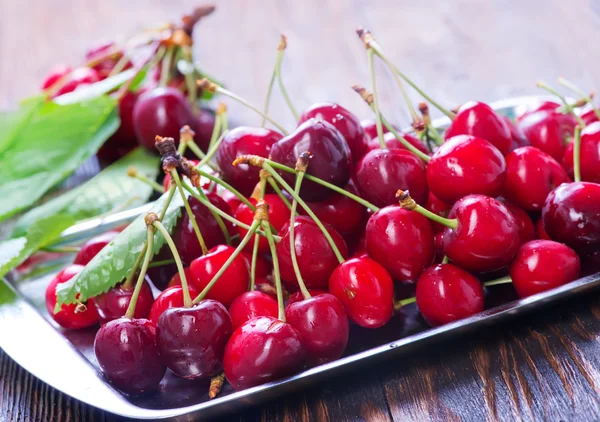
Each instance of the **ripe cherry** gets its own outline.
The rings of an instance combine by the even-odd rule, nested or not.
[[[291,215],[290,210],[280,197],[276,194],[264,194],[264,200],[268,206],[268,211],[269,221],[276,231],[280,231],[285,224],[289,221]],[[255,212],[244,204],[240,204],[235,213],[235,218],[245,224],[251,225],[254,219]],[[260,253],[265,253],[269,251],[269,245],[267,240],[264,236],[260,236],[258,249]],[[239,226],[237,228],[240,238],[244,238],[248,231],[244,228]],[[245,250],[252,252],[254,245],[254,236],[247,245]],[[256,199],[252,198],[249,201],[254,205],[258,204]]]
[[[93,69],[97,71],[101,79],[105,79],[110,73],[123,55],[123,51],[117,48],[115,43],[110,41],[99,44],[87,51],[85,57],[87,62],[94,61],[98,63],[93,64]],[[129,60],[123,69],[127,69],[133,66],[133,65]],[[98,58],[104,58],[98,62]],[[108,55],[107,54],[113,51],[113,53]]]
[[[195,121],[193,127],[195,133],[194,140],[201,150],[205,152],[208,151],[215,123],[215,116],[212,111],[201,107],[195,117]]]
[[[535,147],[546,153],[558,161],[562,160],[567,145],[573,136],[575,127],[577,123],[572,115],[553,111],[545,110],[530,114],[520,120],[519,126],[533,147]]]
[[[384,141],[387,149],[400,149],[407,150],[405,146],[390,132],[384,134]],[[404,138],[407,141],[416,148],[425,154],[429,154],[430,153],[424,143],[422,142],[416,137],[410,134],[399,132]],[[367,151],[381,148],[380,144],[377,134],[374,138],[369,141]]]
[[[256,317],[265,316],[277,318],[278,314],[278,305],[276,300],[267,294],[257,290],[243,293],[234,300],[229,308],[229,312],[232,324],[234,330],[245,323],[249,320]]]
[[[239,391],[293,374],[301,370],[305,360],[305,350],[302,343],[300,333],[289,324],[272,317],[258,317],[250,320],[235,330],[226,347],[223,362],[223,367],[227,380],[234,389]]]
[[[270,262],[263,256],[257,255],[255,267],[255,277],[260,278],[267,278],[271,274],[272,266]],[[251,252],[242,251],[241,255],[244,259],[249,273],[251,270],[252,256]]]
[[[304,300],[304,296],[300,290],[297,291],[290,295],[286,302],[286,306],[288,307],[292,304]],[[307,289],[311,297],[317,296],[323,294],[328,293],[328,291],[327,290],[319,289]]]
[[[417,282],[416,293],[416,302],[420,312],[429,325],[434,327],[469,317],[484,310],[484,291],[480,282],[472,275],[458,266],[451,264],[439,264],[425,270]]]
[[[97,153],[99,159],[107,163],[115,161],[125,155],[132,150],[138,145],[133,124],[133,110],[138,97],[140,93],[128,91],[120,100],[118,109],[119,113],[120,123],[119,127],[115,133],[104,143]]]
[[[434,263],[438,264],[442,262],[444,258],[445,254],[443,248],[443,231],[441,232],[436,232],[434,238],[435,250]]]
[[[56,97],[68,93],[75,91],[79,87],[91,84],[97,82],[101,79],[98,74],[94,69],[86,67],[80,67],[71,71],[67,77],[67,82],[55,93],[53,97]]]
[[[576,252],[564,244],[548,240],[534,240],[522,245],[510,267],[510,275],[515,289],[520,297],[526,297],[538,293],[546,291],[575,280],[579,276],[580,268],[580,261]]]
[[[590,109],[581,115],[581,119],[583,120],[586,125],[586,126],[599,121],[598,117],[594,109]]]
[[[116,231],[109,231],[94,237],[89,240],[82,245],[73,262],[76,265],[87,265],[92,259],[95,256],[109,243],[120,234]]]
[[[173,286],[169,287],[159,294],[152,305],[149,316],[149,318],[156,326],[160,317],[167,309],[184,307],[183,292],[182,286]],[[196,297],[198,293],[193,287],[189,286],[189,292],[192,299]]]
[[[177,286],[181,286],[181,278],[179,272],[176,272],[172,277],[167,286],[167,288],[170,287]],[[184,267],[184,273],[186,277],[186,280],[191,280],[191,273],[189,267]]]
[[[585,127],[581,132],[581,141],[580,164],[581,180],[596,183],[600,183],[600,122],[597,121]],[[570,143],[567,147],[562,162],[564,167],[570,177],[574,177],[573,163],[574,143]]]
[[[123,317],[125,315],[133,294],[133,288],[124,288],[121,284],[112,288],[105,293],[95,297],[93,301],[99,318],[100,324],[105,324],[110,321]],[[148,283],[144,282],[140,291],[135,307],[134,318],[138,319],[143,318],[148,318],[154,301],[151,288],[149,287]]]
[[[446,218],[448,214],[452,206],[450,206],[435,196],[433,193],[429,192],[428,198],[426,203],[424,207],[435,214]],[[445,226],[441,224],[436,222],[432,222],[432,226],[435,233],[443,232]]]
[[[237,196],[228,190],[224,189],[220,194],[221,198],[228,204],[230,208],[234,213],[242,202]]]
[[[70,73],[72,69],[69,65],[60,64],[52,67],[43,82],[41,86],[41,90],[46,90],[50,88],[57,82],[64,77]]]
[[[544,227],[543,220],[542,218],[539,218],[535,225],[535,228],[536,238],[542,240],[551,240],[551,239],[546,232]]]
[[[521,208],[505,200],[502,201],[502,202],[514,217],[517,223],[519,228],[519,232],[520,244],[523,244],[532,240],[536,238],[534,225],[532,220],[528,213]]]
[[[510,128],[512,142],[510,147],[508,151],[510,152],[518,148],[526,146],[530,146],[530,143],[523,132],[520,127],[515,124],[511,119],[506,116],[503,117],[505,121]]]
[[[529,107],[517,116],[517,122],[518,122],[527,116],[531,114],[535,113],[539,111],[556,111],[561,105],[554,101],[542,101],[535,105],[536,106]]]

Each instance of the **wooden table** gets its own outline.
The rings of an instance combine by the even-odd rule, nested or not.
[[[369,86],[365,51],[353,31],[358,24],[370,28],[394,62],[442,103],[452,107],[470,99],[491,100],[512,96],[536,93],[535,82],[541,79],[553,83],[560,74],[588,89],[594,88],[600,54],[594,43],[600,36],[600,3],[589,1],[532,0],[388,1],[251,1],[231,0],[219,2],[218,11],[197,28],[195,51],[204,68],[227,83],[229,88],[255,103],[262,104],[280,31],[288,35],[289,46],[284,62],[284,77],[293,100],[301,108],[320,100],[336,101],[363,117],[371,117],[368,109],[350,88],[355,82]],[[371,366],[235,416],[231,420],[297,421],[482,420],[600,420],[600,297],[596,295],[560,304],[479,334],[448,341],[433,350]],[[135,0],[123,1],[5,0],[0,3],[0,109],[13,105],[20,98],[34,93],[48,68],[56,62],[78,63],[86,49],[95,42],[133,32],[137,28],[175,18],[195,5],[194,0]],[[68,398],[29,375],[0,351],[0,420],[114,421],[118,419]],[[407,123],[406,109],[388,73],[378,65],[382,107],[388,117],[400,123]],[[271,115],[290,127],[294,122],[279,95],[274,97]],[[230,106],[231,116],[239,122],[258,123],[258,118],[235,104]]]

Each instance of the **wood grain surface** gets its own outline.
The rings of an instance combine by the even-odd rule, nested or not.
[[[368,85],[365,50],[354,33],[355,26],[368,26],[394,62],[442,103],[452,107],[470,99],[492,100],[512,96],[536,93],[535,82],[540,79],[553,83],[558,76],[564,76],[590,90],[598,81],[600,25],[600,2],[592,0],[472,0],[440,1],[229,0],[217,2],[218,11],[197,28],[195,52],[203,67],[253,103],[262,104],[280,32],[287,34],[289,44],[284,61],[284,79],[298,109],[320,100],[338,101],[361,117],[371,117],[368,109],[350,88],[353,83]],[[600,296],[596,294],[547,308],[529,316],[480,333],[449,340],[436,347],[328,380],[315,387],[227,418],[234,421],[507,421],[511,420],[586,421],[600,420]],[[48,68],[57,62],[80,63],[87,47],[101,41],[132,33],[137,29],[177,17],[197,3],[192,0],[71,0],[1,0],[0,5],[0,109],[14,106],[19,98],[34,94]],[[0,351],[0,421],[114,421],[120,419],[72,400],[31,376]],[[387,117],[400,123],[408,122],[404,105],[386,70],[377,66],[382,105]],[[272,116],[290,127],[294,121],[278,94],[272,102]],[[231,103],[231,119],[251,124],[259,121],[255,115]]]

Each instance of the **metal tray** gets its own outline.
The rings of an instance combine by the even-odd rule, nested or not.
[[[62,392],[90,405],[121,416],[142,419],[190,420],[190,418],[210,418],[224,415],[245,406],[257,404],[308,385],[343,370],[353,369],[359,364],[391,358],[445,338],[488,326],[556,301],[588,291],[600,285],[600,273],[585,277],[553,290],[516,301],[511,286],[495,286],[493,295],[486,298],[486,310],[470,318],[432,329],[422,320],[415,305],[407,306],[384,327],[376,330],[369,330],[351,326],[350,341],[344,357],[334,362],[310,369],[291,377],[235,393],[227,384],[217,399],[207,400],[208,382],[182,380],[167,372],[157,392],[138,397],[126,397],[105,382],[98,368],[93,351],[95,329],[76,331],[62,330],[54,324],[45,309],[44,294],[48,282],[60,267],[69,263],[73,256],[41,259],[30,267],[35,271],[28,276],[13,271],[7,282],[0,280],[0,347],[21,366],[43,381]],[[63,233],[62,241],[66,243],[81,241],[99,233],[124,224],[148,209],[148,205],[100,219],[91,220],[72,227]],[[512,117],[521,108],[538,101],[541,97],[522,97],[493,103],[493,108]],[[434,123],[442,128],[449,121],[441,119]]]

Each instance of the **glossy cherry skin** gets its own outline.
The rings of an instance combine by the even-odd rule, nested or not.
[[[477,137],[482,138],[490,143],[499,150],[501,154],[506,154],[510,147],[512,140],[510,128],[503,118],[498,114],[488,105],[484,103],[475,101],[470,101],[461,106],[455,118],[445,133],[445,139],[449,139],[457,135],[471,135]]]
[[[293,303],[285,308],[286,321],[299,332],[302,343],[306,350],[306,360],[308,365],[315,366],[336,360],[343,355],[348,341],[349,331],[349,321],[344,306],[340,300],[331,294],[326,293]]]
[[[328,122],[340,132],[346,141],[350,149],[353,160],[358,161],[365,153],[367,149],[367,142],[363,128],[357,117],[346,109],[337,104],[328,102],[316,103],[312,105],[301,114],[298,125],[313,118]]]
[[[541,102],[532,107],[525,109],[522,113],[518,114],[517,118],[517,122],[518,122],[527,116],[536,112],[544,110],[550,111],[554,111],[562,105],[554,101],[541,101]]]
[[[520,297],[525,297],[549,290],[575,280],[580,274],[580,260],[576,252],[564,244],[548,240],[534,240],[522,245],[510,267],[510,274],[514,288]]]
[[[438,198],[432,193],[430,192],[426,203],[424,207],[428,210],[438,215],[446,218],[451,208],[450,206]],[[431,223],[435,233],[442,232],[445,228],[445,226],[439,223],[433,222]]]
[[[227,380],[234,389],[238,391],[291,375],[301,370],[304,364],[306,353],[299,332],[289,324],[272,317],[258,317],[250,320],[235,330],[226,347],[223,362],[223,367]]]
[[[409,151],[400,149],[376,149],[368,152],[357,165],[354,179],[364,198],[378,207],[390,205],[398,203],[395,197],[397,189],[408,190],[415,201],[420,204],[426,203],[429,190],[427,184],[425,163],[418,157]]]
[[[177,286],[181,286],[181,278],[179,272],[177,271],[172,277],[167,286],[167,288],[170,287]],[[192,277],[189,267],[184,267],[184,272],[186,279],[188,283],[189,284]]]
[[[581,133],[580,168],[581,176],[581,180],[596,183],[600,183],[600,122],[597,121],[590,124],[583,129]],[[574,143],[572,142],[567,147],[562,161],[563,166],[572,179],[574,175],[573,165],[574,149]]]
[[[361,121],[360,123],[364,131],[366,139],[370,141],[378,137],[377,129],[375,120],[366,119]],[[390,132],[385,125],[382,125],[382,130],[384,135]],[[394,126],[397,130],[396,126]]]
[[[94,237],[89,240],[82,245],[73,262],[76,265],[87,265],[92,259],[95,256],[109,243],[120,234],[116,231],[109,231]]]
[[[229,205],[231,209],[234,213],[242,202],[238,197],[228,190],[223,190],[220,194],[221,198]]]
[[[393,133],[389,132],[384,134],[384,141],[387,149],[402,149],[407,150],[407,148],[397,139]],[[399,132],[410,144],[425,154],[430,154],[430,153],[424,143],[422,142],[416,137],[410,134]],[[381,146],[377,134],[368,142],[368,151],[375,149],[379,149]]]
[[[280,197],[276,194],[264,194],[264,200],[268,206],[268,211],[269,221],[274,228],[279,232],[284,225],[289,221],[291,214],[290,210]],[[255,212],[251,210],[246,204],[240,204],[234,215],[236,219],[248,225],[253,223]],[[269,251],[269,246],[268,241],[265,236],[260,236],[258,249],[260,253],[265,253]],[[238,226],[237,229],[242,240],[248,232],[245,228]],[[246,246],[246,251],[252,252],[255,240],[254,236]],[[258,204],[254,198],[250,198],[250,202],[254,205]]]
[[[511,136],[512,141],[510,146],[509,151],[510,152],[518,148],[526,146],[530,146],[530,143],[521,129],[521,128],[516,125],[511,119],[504,115],[503,117],[505,121],[510,128]]]
[[[155,137],[158,135],[164,137],[169,137],[174,138],[178,143],[181,126],[189,125],[193,128],[195,120],[192,110],[184,95],[178,89],[167,87],[159,87],[147,91],[139,97],[134,107],[133,114],[133,121],[138,143],[152,151],[156,151],[155,146]]]
[[[383,266],[368,258],[351,258],[338,266],[332,274],[329,280],[329,291],[343,303],[349,318],[359,326],[367,328],[379,328],[386,324],[391,318],[393,311],[394,288],[392,279]]]
[[[123,51],[115,48],[116,44],[110,40],[109,42],[105,42],[93,47],[87,51],[85,57],[87,62],[96,61],[102,57],[104,57],[102,60],[93,65],[93,69],[97,71],[101,79],[105,79],[110,73],[114,67],[123,55]],[[133,65],[129,60],[123,69],[131,68]],[[107,55],[112,49],[113,53],[107,56]]]
[[[186,379],[206,378],[214,376],[220,373],[222,369],[222,360],[226,344],[232,333],[232,325],[229,313],[221,303],[207,298],[190,308],[179,307],[166,310],[160,317],[156,327],[157,347],[163,363],[177,375]]]
[[[593,109],[590,109],[581,115],[582,120],[583,120],[586,125],[590,125],[595,122],[596,122],[600,121],[597,115]]]
[[[570,181],[568,175],[556,160],[535,147],[522,147],[511,152],[505,157],[507,170],[503,194],[509,201],[528,211],[540,211],[547,196],[557,186]]]
[[[403,209],[396,205],[392,205],[381,209],[370,217],[366,229],[366,246],[369,257],[383,266],[395,280],[404,281],[416,281],[423,270],[432,263],[435,255],[434,234],[430,221],[419,213]]]
[[[523,244],[535,239],[536,237],[535,232],[535,228],[532,220],[528,213],[521,208],[505,200],[500,202],[502,202],[510,212],[516,220],[519,227],[519,232],[520,244]]]
[[[182,286],[173,286],[169,287],[159,294],[153,303],[150,311],[149,318],[155,325],[158,323],[160,317],[167,309],[183,307],[184,306],[183,291]],[[197,296],[198,292],[193,287],[189,286],[190,296],[192,300]]]
[[[94,69],[86,67],[79,67],[70,72],[67,78],[67,82],[53,95],[53,98],[64,94],[69,93],[74,91],[81,86],[92,84],[99,81],[100,79],[99,75]]]
[[[304,296],[300,290],[297,291],[290,295],[286,302],[286,307],[288,307],[294,303],[299,302],[304,300]],[[328,293],[328,291],[327,290],[319,289],[308,289],[309,293],[312,297]]]
[[[249,280],[249,276],[245,261],[243,257],[238,255],[228,267],[223,274],[209,292],[206,297],[220,302],[228,308],[235,298],[248,290]],[[200,292],[204,289],[234,252],[235,248],[225,245],[219,245],[207,251],[209,252],[191,262],[190,271],[192,275],[192,284],[196,290]]]
[[[234,330],[245,323],[249,320],[256,317],[265,316],[277,318],[278,314],[278,304],[276,300],[267,294],[257,290],[243,293],[234,300],[229,308],[229,312],[232,324]]]
[[[123,392],[133,395],[156,389],[165,374],[166,368],[160,359],[156,345],[156,327],[151,321],[144,319],[135,319],[121,318],[109,322],[101,327],[96,335],[94,345],[95,355],[101,370],[110,383]]]
[[[305,284],[310,288],[326,288],[329,277],[338,264],[337,259],[327,240],[317,225],[309,217],[299,216],[295,218],[294,233],[294,242],[298,265]],[[297,279],[293,269],[290,248],[289,225],[287,225],[280,231],[281,241],[277,243],[276,250],[279,260],[280,271],[281,277],[286,284],[297,287]],[[323,223],[344,258],[348,256],[348,251],[344,239],[332,228],[328,224]]]
[[[133,124],[133,110],[138,97],[143,92],[133,92],[129,91],[120,98],[118,112],[119,112],[120,124],[117,130],[100,148],[97,153],[98,158],[105,163],[110,163],[122,157],[132,150],[138,145]]]
[[[217,163],[222,173],[222,179],[229,183],[241,193],[246,196],[250,196],[254,188],[259,181],[259,174],[260,168],[249,164],[239,164],[235,167],[232,163],[238,156],[249,154],[264,157],[269,157],[271,149],[274,143],[282,139],[282,135],[270,129],[242,126],[231,130],[224,137],[217,151],[216,157]]]
[[[535,225],[535,230],[536,238],[542,240],[551,240],[550,236],[546,233],[543,222],[543,218],[539,218]]]
[[[437,232],[434,237],[435,251],[434,263],[438,264],[442,262],[444,258],[445,254],[443,248],[443,232]]]
[[[295,131],[272,145],[271,152],[271,159],[294,169],[298,158],[303,153],[308,151],[313,154],[308,167],[306,173],[343,188],[349,180],[351,164],[351,154],[348,144],[340,132],[328,122],[315,119],[310,119],[297,127]],[[331,195],[332,190],[305,179],[300,192],[303,199],[311,201],[323,200]],[[293,188],[295,180],[295,175],[283,171],[282,176]]]
[[[99,318],[100,324],[105,324],[110,321],[123,317],[128,309],[133,293],[133,288],[129,289],[124,289],[121,284],[112,288],[107,292],[94,298],[94,302]],[[150,311],[154,301],[151,288],[149,287],[148,283],[144,282],[141,289],[137,300],[133,317],[137,319],[149,317]]]
[[[41,86],[41,90],[46,90],[53,86],[57,82],[64,77],[70,73],[72,69],[69,65],[59,64],[52,67],[43,82]]]
[[[61,310],[54,314],[54,310],[57,302],[56,289],[58,285],[66,282],[83,270],[84,267],[80,265],[69,265],[57,274],[50,282],[46,289],[45,296],[46,307],[49,314],[61,327],[69,329],[79,329],[89,327],[98,323],[98,314],[92,300],[88,300],[85,304],[85,310],[78,313],[76,304],[62,305]]]
[[[496,199],[482,195],[469,195],[457,201],[451,210],[448,218],[457,220],[458,225],[456,229],[446,228],[444,232],[444,251],[450,260],[467,270],[478,272],[486,272],[498,270],[510,264],[520,245],[519,226],[515,218],[505,206]]]
[[[484,291],[480,282],[468,272],[453,264],[439,264],[425,270],[417,282],[416,293],[416,302],[420,312],[428,324],[434,327],[469,317],[484,310]]]
[[[594,250],[600,248],[600,184],[588,182],[575,182],[561,185],[549,194],[542,210],[542,216],[545,230],[552,240],[564,243],[578,250]]]
[[[192,126],[195,132],[194,141],[199,147],[202,151],[207,152],[209,148],[209,146],[214,128],[215,122],[215,116],[212,111],[207,109],[201,108],[198,112],[195,117],[195,122],[193,126]]]
[[[499,194],[503,186],[506,175],[506,164],[502,153],[488,141],[474,136],[460,135],[446,139],[445,143],[440,146],[427,165],[427,182],[432,193],[441,200],[451,204],[469,194],[481,194],[489,196],[495,196]]]
[[[533,147],[535,147],[546,153],[558,161],[562,160],[567,145],[573,136],[575,127],[577,123],[573,116],[553,111],[543,110],[528,115],[519,122],[519,126]]]

